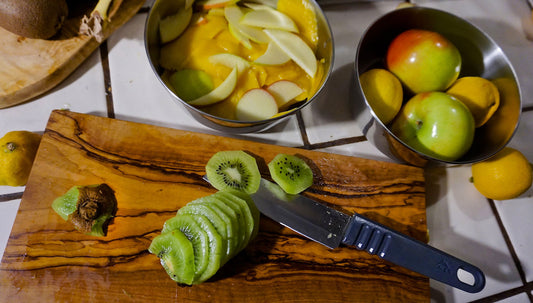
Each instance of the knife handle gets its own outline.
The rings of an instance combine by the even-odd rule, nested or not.
[[[342,242],[347,245],[351,245],[360,250],[366,250],[368,253],[376,255],[383,259],[433,279],[470,293],[476,293],[482,290],[485,285],[485,277],[482,271],[478,268],[468,263],[413,238],[406,236],[378,223],[357,214],[355,214],[348,225]],[[462,275],[462,281],[459,275]]]

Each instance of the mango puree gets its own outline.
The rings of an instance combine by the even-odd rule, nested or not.
[[[319,87],[324,74],[324,64],[318,59],[318,67],[316,75],[312,78],[292,60],[282,65],[259,65],[252,62],[263,54],[267,48],[267,44],[259,44],[251,41],[252,46],[251,50],[245,47],[230,33],[226,19],[223,15],[211,14],[203,12],[196,13],[186,31],[177,39],[163,46],[161,50],[160,65],[166,70],[163,79],[174,71],[184,69],[193,69],[202,70],[211,75],[215,88],[228,76],[232,69],[223,65],[210,63],[209,56],[221,53],[230,53],[241,57],[251,62],[250,68],[244,71],[240,71],[237,85],[233,92],[227,99],[212,105],[201,107],[204,112],[223,118],[236,120],[235,107],[244,93],[253,88],[263,88],[276,81],[284,79],[297,83],[305,92],[296,99],[300,101],[311,98]],[[283,108],[279,111],[288,109]]]

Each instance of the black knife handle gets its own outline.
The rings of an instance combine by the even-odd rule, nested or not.
[[[485,285],[485,277],[482,271],[476,267],[470,264],[422,242],[392,230],[385,226],[357,214],[355,214],[348,225],[344,238],[342,242],[347,245],[351,245],[360,250],[366,250],[368,253],[376,255],[383,259],[433,279],[444,283],[459,289],[472,293],[476,293],[482,290]],[[468,281],[462,281],[458,276],[461,270],[470,274]],[[471,277],[474,281],[469,281]]]

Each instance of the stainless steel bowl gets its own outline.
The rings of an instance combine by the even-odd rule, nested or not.
[[[245,133],[261,131],[271,127],[286,119],[300,110],[318,97],[330,76],[333,67],[334,55],[334,51],[333,38],[330,26],[323,12],[318,4],[313,0],[311,2],[315,10],[318,22],[318,30],[321,41],[316,52],[317,57],[325,59],[325,72],[317,91],[308,101],[288,113],[266,120],[247,122],[226,119],[209,114],[196,107],[192,106],[178,97],[166,84],[161,77],[163,71],[159,64],[159,58],[160,48],[158,27],[161,19],[176,12],[177,8],[183,1],[175,0],[156,0],[152,6],[148,15],[145,26],[145,47],[149,62],[155,74],[159,81],[167,90],[171,95],[175,101],[185,107],[190,114],[198,121],[206,126],[223,132],[236,133]]]
[[[475,26],[461,18],[440,10],[421,7],[410,7],[393,11],[382,16],[367,29],[359,43],[355,59],[354,76],[351,95],[356,108],[356,121],[363,133],[379,150],[393,159],[419,166],[423,166],[429,163],[462,164],[474,163],[485,159],[495,154],[509,142],[518,126],[521,113],[521,96],[518,81],[511,63],[496,43],[485,33]],[[411,148],[392,133],[390,129],[379,120],[364,96],[359,80],[359,76],[366,71],[373,68],[385,67],[384,59],[390,42],[399,34],[404,31],[413,28],[424,29],[440,33],[452,42],[458,49],[462,57],[462,68],[460,76],[478,76],[497,81],[501,96],[501,103],[499,108],[492,118],[484,125],[476,130],[472,146],[466,154],[455,161],[443,161],[419,152]]]

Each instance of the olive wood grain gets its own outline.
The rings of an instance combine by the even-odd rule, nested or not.
[[[0,302],[46,301],[230,302],[429,302],[429,282],[427,278],[350,247],[342,247],[332,250],[301,236],[265,217],[261,218],[259,235],[247,248],[230,261],[210,280],[200,285],[186,287],[178,285],[169,278],[156,257],[146,251],[152,239],[159,234],[164,222],[189,201],[216,192],[202,178],[206,162],[216,152],[222,150],[244,150],[256,157],[263,177],[269,178],[266,164],[278,153],[298,154],[310,163],[315,173],[315,183],[305,194],[349,213],[356,211],[383,224],[426,242],[425,182],[422,168],[314,151],[272,145],[129,122],[66,111],[53,111],[50,117],[0,266]],[[106,237],[90,237],[77,232],[51,209],[52,201],[73,186],[106,182],[116,193],[118,210]]]
[[[82,15],[77,15],[68,18],[56,38],[46,40],[25,38],[12,33],[0,27],[0,108],[6,108],[29,100],[46,92],[56,86],[74,71],[100,44],[94,38],[78,34],[81,19]],[[125,0],[110,22],[104,28],[103,37],[106,38],[135,15],[145,2],[144,0]],[[90,13],[92,6],[86,10]]]

